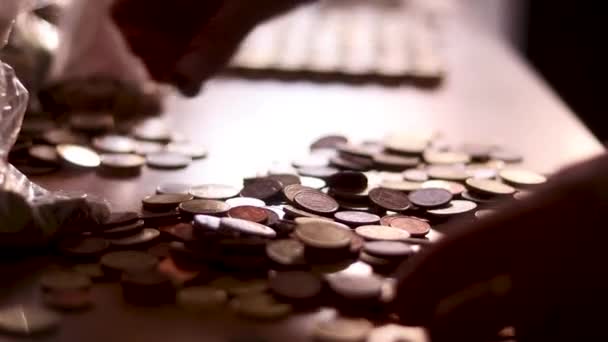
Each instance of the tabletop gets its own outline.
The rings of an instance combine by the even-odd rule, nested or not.
[[[521,57],[504,42],[480,30],[461,13],[451,17],[445,24],[444,48],[448,73],[442,84],[434,90],[416,88],[408,85],[387,87],[372,84],[350,85],[326,83],[263,81],[248,81],[236,78],[218,78],[209,82],[200,96],[189,100],[174,95],[167,99],[165,117],[171,127],[208,148],[210,156],[179,172],[144,169],[140,177],[128,179],[105,178],[94,172],[59,173],[33,178],[36,182],[52,190],[80,190],[105,197],[114,208],[140,210],[142,197],[152,193],[159,183],[176,181],[196,183],[237,182],[280,161],[288,161],[305,154],[312,139],[327,133],[342,133],[355,140],[378,139],[393,131],[435,130],[449,143],[473,142],[494,143],[522,154],[528,167],[541,172],[552,172],[565,165],[602,152],[603,147]],[[320,316],[333,314],[330,309],[301,314],[279,323],[260,323],[234,318],[227,313],[199,316],[184,313],[175,308],[143,309],[123,304],[117,292],[120,288],[108,284],[94,288],[96,307],[85,314],[66,315],[64,324],[59,333],[44,339],[50,341],[107,341],[126,340],[149,341],[178,340],[226,341],[239,336],[260,336],[279,341],[288,336],[293,341],[308,340],[307,332]],[[45,263],[40,257],[1,266],[4,271],[20,274],[0,298],[2,304],[35,301],[38,295],[32,279]]]

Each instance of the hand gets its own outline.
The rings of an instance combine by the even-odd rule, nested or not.
[[[113,17],[133,52],[142,59],[152,77],[161,82],[170,83],[178,87],[184,95],[193,96],[199,92],[204,81],[223,67],[234,53],[242,39],[260,22],[285,11],[307,0],[175,0],[170,2],[158,0],[116,0],[113,10]]]
[[[395,306],[405,324],[429,326],[433,341],[489,341],[502,327],[514,325],[519,340],[597,340],[598,334],[607,335],[601,314],[608,303],[608,272],[605,265],[608,230],[605,223],[608,206],[608,154],[562,171],[529,198],[517,203],[509,203],[495,214],[472,225],[461,224],[442,242],[418,255],[400,270],[398,291]]]

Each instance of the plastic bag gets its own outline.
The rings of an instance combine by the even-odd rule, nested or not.
[[[80,224],[98,224],[104,221],[110,214],[109,204],[104,200],[79,193],[50,192],[31,182],[28,178],[7,162],[8,153],[15,142],[20,129],[28,101],[28,93],[16,77],[12,68],[0,61],[0,248],[43,245],[53,236],[61,230],[77,229]],[[0,4],[0,49],[4,46],[12,23],[20,10],[26,5],[26,1],[18,0],[3,0]]]

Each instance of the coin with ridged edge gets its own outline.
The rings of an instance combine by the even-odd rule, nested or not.
[[[311,212],[316,214],[323,215],[331,214],[335,212],[339,209],[339,204],[331,197],[325,194],[320,192],[307,191],[303,191],[294,196],[294,202],[304,209]]]

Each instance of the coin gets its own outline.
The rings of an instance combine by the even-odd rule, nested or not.
[[[410,256],[414,254],[413,248],[409,245],[401,242],[395,241],[371,241],[365,243],[363,249],[365,252],[371,255],[383,258],[402,258]]]
[[[334,213],[334,218],[339,222],[347,225],[353,227],[364,225],[371,225],[379,223],[380,217],[377,215],[365,212],[357,211],[343,211]]]
[[[238,188],[231,186],[227,185],[213,184],[206,184],[204,185],[196,186],[191,188],[189,192],[193,196],[198,199],[223,200],[238,196],[240,191]]]
[[[43,133],[42,139],[46,142],[52,145],[70,144],[74,144],[78,145],[82,144],[86,144],[86,138],[79,134],[73,133],[72,131],[64,129],[52,129],[54,130],[47,131]]]
[[[273,261],[279,264],[288,266],[295,265],[300,265],[305,263],[304,256],[304,245],[299,241],[291,239],[286,239],[284,240],[280,240],[269,242],[266,246],[266,255]]]
[[[348,158],[344,156],[335,156],[330,158],[330,165],[339,169],[351,170],[356,171],[366,171],[371,167],[373,163],[370,159],[359,157],[350,157]]]
[[[321,189],[325,187],[326,187],[327,183],[322,179],[314,177],[308,177],[304,176],[299,178],[302,185],[308,187],[316,189]]]
[[[196,215],[195,214],[193,223],[195,228],[198,228],[203,230],[218,231],[220,227],[220,218],[214,216],[202,215]]]
[[[106,250],[110,245],[108,241],[102,238],[88,237],[68,237],[60,240],[58,247],[63,254],[76,257],[94,257],[98,256]]]
[[[383,282],[379,277],[371,275],[355,275],[343,273],[337,273],[326,277],[330,288],[335,292],[343,297],[354,300],[369,299],[378,299],[381,293]]]
[[[291,305],[278,302],[270,296],[265,294],[260,294],[258,295],[254,295],[235,298],[230,303],[231,309],[242,316],[257,319],[271,320],[283,318],[290,314],[293,310]]]
[[[221,277],[212,281],[209,286],[225,290],[229,295],[236,296],[246,296],[264,293],[268,288],[268,283],[266,279],[262,279],[242,280],[231,277]]]
[[[408,168],[416,166],[420,162],[419,158],[415,157],[406,157],[394,155],[386,154],[377,154],[373,156],[373,160],[377,169],[383,170],[402,171]]]
[[[153,269],[157,266],[158,262],[157,258],[144,252],[132,251],[119,251],[115,252],[111,252],[106,254],[102,257],[100,262],[105,271],[109,270],[111,272],[134,272],[145,271]]]
[[[429,210],[426,212],[432,215],[444,217],[445,216],[451,216],[468,212],[474,210],[478,205],[474,202],[466,200],[451,200],[446,207],[435,209]]]
[[[321,293],[322,285],[321,279],[313,273],[301,271],[288,271],[286,272],[277,272],[272,274],[269,278],[269,287],[274,293],[280,297],[292,300],[309,300],[317,296]]]
[[[207,150],[202,146],[187,142],[174,142],[167,145],[166,151],[190,157],[192,159],[201,159],[207,157]]]
[[[266,205],[265,202],[259,199],[248,197],[235,197],[227,200],[226,201],[227,204],[232,208],[242,206],[246,206],[263,207]]]
[[[352,233],[348,227],[339,223],[318,219],[313,221],[309,221],[301,224],[297,224],[295,232],[296,237],[306,245],[317,248],[330,249],[344,248],[350,246],[352,237]]]
[[[328,135],[319,138],[313,142],[310,146],[311,150],[331,148],[329,149],[335,149],[344,144],[348,143],[348,139],[341,135]]]
[[[163,151],[165,147],[162,144],[154,142],[144,141],[135,141],[134,150],[135,153],[139,155],[146,156],[150,154],[154,154],[159,153]]]
[[[390,189],[382,188],[374,188],[369,193],[369,198],[373,203],[381,208],[392,211],[402,211],[407,210],[410,206],[410,202],[407,195],[400,191]]]
[[[150,195],[146,197],[142,200],[143,205],[145,209],[153,211],[168,211],[177,207],[182,203],[193,199],[193,196],[188,194],[157,194],[155,195]]]
[[[477,219],[481,219],[485,217],[488,217],[495,214],[497,212],[496,210],[488,209],[480,209],[482,210],[478,210],[475,212],[475,216]]]
[[[192,161],[191,157],[185,155],[172,152],[158,152],[156,153],[151,153],[146,155],[146,161],[148,166],[153,168],[164,169],[178,169],[187,167]]]
[[[103,236],[107,238],[116,238],[133,235],[138,233],[142,230],[145,223],[144,220],[138,220],[133,223],[131,223],[124,225],[115,226],[109,229],[103,230]]]
[[[491,152],[489,156],[492,159],[498,160],[502,161],[506,163],[518,163],[522,161],[523,157],[520,155],[513,152],[501,149],[500,150],[496,150]]]
[[[264,237],[265,238],[272,238],[276,237],[276,233],[274,230],[267,226],[257,223],[236,218],[221,218],[220,223],[220,229],[224,229],[226,230],[248,235]]]
[[[228,296],[226,291],[220,289],[204,286],[197,286],[193,287],[188,287],[180,290],[177,295],[177,302],[179,306],[185,309],[193,311],[206,311],[212,309],[216,309],[228,302]]]
[[[404,216],[396,216],[391,218],[388,222],[388,226],[401,229],[406,231],[413,237],[424,237],[430,232],[431,228],[430,224],[427,222],[417,218]]]
[[[79,264],[74,266],[73,269],[74,272],[84,275],[88,277],[94,281],[97,280],[104,278],[104,274],[100,264],[95,263],[93,264]]]
[[[466,191],[466,187],[460,183],[450,181],[442,180],[430,180],[422,183],[421,188],[425,189],[432,188],[445,189],[451,193],[455,196],[459,195],[463,192]]]
[[[320,218],[321,216],[304,211],[289,205],[285,205],[283,208],[284,212],[285,211],[286,216],[297,217]]]
[[[229,210],[227,214],[229,217],[241,219],[258,223],[264,223],[268,219],[268,215],[265,209],[259,207],[251,206],[236,206],[238,207],[233,207]]]
[[[379,225],[367,225],[355,228],[355,232],[360,236],[367,240],[373,240],[392,241],[408,239],[410,235],[407,231],[397,228]]]
[[[101,161],[101,165],[109,169],[114,169],[125,170],[125,169],[134,170],[132,169],[138,170],[142,168],[146,161],[143,157],[135,154],[122,154],[102,154],[100,157]]]
[[[428,140],[424,138],[412,136],[393,135],[388,137],[384,140],[384,144],[385,148],[388,152],[399,154],[408,155],[413,155],[422,154],[428,145]]]
[[[290,185],[296,184],[300,184],[300,177],[294,174],[283,173],[279,173],[277,174],[270,174],[265,178],[270,179],[271,179],[279,181],[283,187]]]
[[[27,336],[50,331],[58,327],[60,322],[60,317],[54,313],[40,307],[32,306],[17,305],[0,309],[0,331],[8,333]]]
[[[135,141],[127,136],[113,135],[105,135],[93,139],[92,144],[94,148],[102,152],[111,153],[133,153],[135,150]]]
[[[338,150],[341,155],[350,155],[358,157],[371,158],[377,153],[379,152],[379,149],[374,146],[358,145],[346,143],[347,144],[342,144],[338,146]]]
[[[433,208],[440,207],[447,204],[453,197],[452,193],[447,190],[443,189],[435,188],[427,188],[423,189],[417,190],[409,194],[408,199],[409,197],[410,202],[418,207],[425,208]]]
[[[70,127],[76,130],[87,132],[101,132],[109,130],[114,127],[114,118],[112,114],[106,113],[84,113],[80,114],[71,114],[69,120]]]
[[[198,200],[194,200],[183,202],[179,205],[179,210],[188,214],[193,215],[211,215],[220,216],[226,214],[230,208],[229,205],[224,202],[216,200],[196,199]]]
[[[188,194],[190,189],[192,188],[192,184],[182,183],[166,183],[159,185],[156,189],[156,193],[159,194]]]
[[[255,198],[266,201],[277,198],[281,191],[284,186],[278,180],[274,179],[264,178],[260,178],[248,184],[242,189],[240,193],[242,197],[250,197]]]
[[[367,337],[373,329],[373,325],[368,320],[364,319],[337,318],[332,320],[319,322],[315,327],[313,334],[314,338],[321,341],[350,342],[356,342],[365,341]]]
[[[430,164],[464,164],[470,162],[471,158],[466,153],[454,151],[447,151],[433,150],[429,149],[424,151],[423,156],[425,161]]]
[[[304,176],[325,179],[327,179],[340,170],[327,166],[323,167],[303,167],[298,169],[298,173],[300,176]]]
[[[172,136],[167,126],[163,121],[156,119],[148,119],[137,126],[133,128],[132,133],[135,137],[137,139],[149,141],[167,142],[171,140]]]
[[[412,182],[424,182],[428,180],[429,176],[427,172],[423,170],[419,169],[411,169],[403,171],[402,175],[404,179],[404,180]]]
[[[465,181],[469,176],[464,166],[460,164],[452,165],[454,164],[444,165],[441,164],[437,165],[428,165],[427,170],[428,175],[432,178],[453,181]]]
[[[466,185],[472,190],[478,193],[485,195],[509,195],[514,193],[515,189],[510,186],[494,180],[470,178],[466,180]]]
[[[421,188],[422,183],[418,182],[405,181],[383,180],[382,180],[380,184],[380,187],[394,190],[408,192],[417,190]]]
[[[485,204],[491,204],[497,202],[498,198],[489,196],[485,195],[482,195],[478,193],[467,191],[466,191],[461,194],[462,198],[476,203]]]
[[[341,190],[346,191],[357,192],[367,188],[368,180],[364,173],[353,171],[343,171],[335,174],[331,176],[328,180],[328,185],[332,188]]]
[[[149,243],[155,240],[159,237],[160,233],[157,229],[145,228],[140,232],[135,235],[122,238],[118,239],[114,239],[110,241],[113,246],[118,247],[132,247]]]
[[[546,177],[535,172],[520,168],[508,167],[500,170],[499,174],[502,180],[514,186],[519,187],[535,186],[546,182],[547,181]]]
[[[63,160],[71,165],[84,168],[93,168],[98,167],[101,163],[100,156],[94,151],[84,146],[67,144],[62,144],[57,146],[57,151],[59,155]]]
[[[320,192],[306,191],[302,191],[294,196],[294,201],[296,204],[304,209],[316,214],[323,215],[331,214],[335,212],[339,209],[339,204],[331,197]]]
[[[318,153],[316,154],[311,154],[292,161],[292,166],[300,169],[313,168],[324,168],[328,166],[329,161],[329,157],[330,156]]]
[[[423,328],[415,327],[408,327],[395,324],[388,324],[373,329],[369,335],[367,342],[405,342],[403,341],[412,342],[429,342],[429,336]]]
[[[315,191],[316,189],[309,187],[304,186],[300,184],[294,184],[286,186],[282,190],[282,192],[284,196],[289,202],[293,203],[295,195],[296,195],[300,192],[306,190],[311,191]]]
[[[465,170],[469,177],[473,178],[490,179],[496,178],[498,174],[498,170],[485,164],[468,164]]]
[[[43,291],[57,291],[80,290],[89,289],[92,285],[91,279],[88,277],[82,274],[70,271],[54,271],[44,274],[40,279],[40,284]]]
[[[39,162],[52,164],[55,165],[59,164],[60,162],[59,156],[55,147],[50,146],[46,145],[34,145],[28,148],[28,153],[31,158]]]

